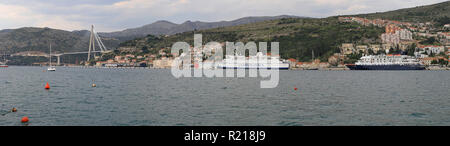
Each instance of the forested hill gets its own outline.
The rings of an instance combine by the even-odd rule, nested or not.
[[[391,11],[386,12],[376,13],[365,14],[355,15],[358,17],[363,17],[371,19],[376,18],[401,21],[408,22],[435,22],[436,26],[441,26],[445,24],[449,24],[450,22],[450,1],[446,1],[446,2],[423,6],[419,6],[412,8],[408,8]]]
[[[284,19],[273,20],[255,23],[229,27],[187,32],[165,37],[158,37],[150,35],[146,37],[124,42],[119,46],[126,47],[133,47],[140,48],[144,47],[151,48],[153,53],[162,48],[170,48],[172,44],[178,41],[185,41],[192,45],[194,34],[203,34],[203,44],[211,41],[224,42],[228,41],[237,42],[237,41],[246,42],[252,41],[259,42],[280,42],[280,53],[283,58],[294,58],[303,61],[310,61],[312,57],[312,50],[314,50],[315,56],[320,56],[323,61],[334,53],[339,52],[339,46],[343,43],[356,43],[361,44],[376,43],[380,42],[379,38],[380,34],[384,32],[384,29],[370,26],[364,26],[354,23],[345,23],[339,22],[337,18],[326,18],[322,19],[306,18],[282,18]]]
[[[24,27],[26,28],[23,28],[7,30],[0,31],[0,52],[10,53],[14,53],[26,51],[38,51],[47,53],[49,48],[49,44],[52,43],[52,48],[54,52],[66,52],[87,51],[89,43],[89,36],[90,32],[85,30],[83,31],[69,31],[47,28]],[[119,42],[117,39],[109,38],[103,38],[102,40],[107,47],[114,48],[118,46]]]

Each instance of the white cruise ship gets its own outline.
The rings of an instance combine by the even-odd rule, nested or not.
[[[423,64],[416,58],[410,56],[402,55],[371,55],[367,56],[364,56],[354,64],[351,64],[345,65],[352,70],[424,70],[425,68]]]
[[[281,60],[277,57],[273,57],[265,55],[264,56],[262,52],[257,52],[256,56],[252,56],[248,57],[235,55],[236,56],[228,55],[227,55],[225,59],[217,64],[217,68],[228,69],[276,69],[285,70],[289,69],[289,65],[290,64],[285,61]]]

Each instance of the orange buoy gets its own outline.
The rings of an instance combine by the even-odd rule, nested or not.
[[[50,86],[48,82],[47,81],[45,88],[45,89],[49,90],[47,89],[50,89]]]
[[[12,112],[17,112],[17,109],[13,107],[11,111]]]
[[[29,120],[28,117],[24,116],[26,117],[23,117],[21,121],[22,123],[26,123],[30,121]]]

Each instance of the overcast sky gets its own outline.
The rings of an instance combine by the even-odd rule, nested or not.
[[[197,21],[212,21],[231,20],[247,16],[262,16],[291,15],[313,17],[325,17],[337,15],[379,12],[431,4],[445,1],[447,0],[0,0],[0,29],[8,29],[32,26],[33,27],[47,27],[68,30],[74,30],[89,29],[90,24],[94,24],[98,32],[105,32],[121,30],[128,28],[138,27],[143,25],[152,23],[158,20],[166,20],[177,23],[181,23],[188,20]]]

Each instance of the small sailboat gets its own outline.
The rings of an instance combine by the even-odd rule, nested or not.
[[[3,58],[4,58],[3,62],[0,62],[0,66],[1,68],[5,68],[9,66],[6,64],[6,57],[5,56],[7,55],[4,55]]]
[[[53,65],[52,67],[51,60],[51,56],[52,58],[51,51],[51,43],[50,45],[49,59],[49,68],[48,66],[47,71],[56,71],[56,69]]]

